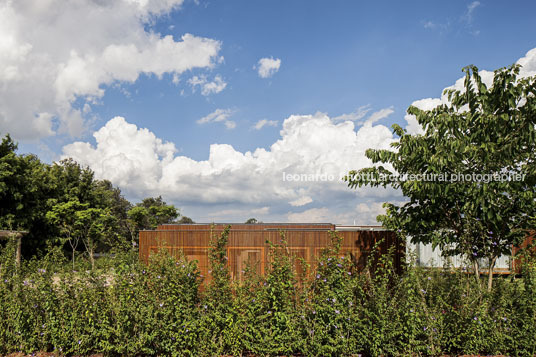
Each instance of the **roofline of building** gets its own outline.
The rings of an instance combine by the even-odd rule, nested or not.
[[[256,225],[294,225],[298,226],[303,225],[336,225],[328,222],[324,223],[295,223],[273,222],[261,222],[255,223],[233,222],[235,223],[225,222],[222,223],[218,222],[212,222],[210,223],[165,223],[160,225],[179,225],[183,226],[210,225],[251,225],[251,226]]]
[[[259,231],[270,231],[288,230],[296,231],[294,230],[311,231],[390,231],[387,229],[378,225],[338,225],[330,223],[255,223],[251,224],[241,223],[192,223],[188,224],[172,223],[162,225],[169,226],[213,226],[211,225],[220,226],[249,226],[247,227],[259,226]],[[139,230],[143,232],[162,232],[171,231],[168,229],[157,229],[151,230]],[[269,227],[271,226],[288,226],[286,227]],[[239,229],[233,229],[233,231],[243,231]],[[300,226],[309,226],[305,228],[300,228]],[[326,226],[330,226],[334,229],[326,227]],[[255,231],[250,229],[247,231]],[[210,232],[210,229],[205,230]],[[203,230],[195,230],[198,231],[205,231]],[[317,228],[313,226],[320,226]]]

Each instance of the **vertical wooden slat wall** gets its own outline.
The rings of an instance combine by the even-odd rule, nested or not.
[[[276,244],[281,243],[281,232],[283,232],[290,251],[314,268],[316,259],[330,242],[330,232],[335,231],[335,225],[331,224],[231,224],[227,252],[229,267],[233,278],[241,278],[248,262],[254,265],[259,273],[264,274],[269,265],[269,247],[267,241]],[[147,263],[150,254],[162,249],[167,249],[171,255],[178,255],[181,250],[189,260],[197,260],[199,269],[206,281],[210,279],[208,252],[212,235],[219,235],[226,225],[218,224],[213,226],[206,224],[166,224],[153,231],[140,231],[139,259]],[[342,238],[341,247],[341,256],[351,253],[354,260],[361,269],[366,263],[366,259],[375,244],[381,240],[380,251],[383,255],[392,248],[397,271],[401,271],[403,258],[405,253],[405,245],[398,240],[394,232],[383,230],[361,230],[357,229],[336,232]]]

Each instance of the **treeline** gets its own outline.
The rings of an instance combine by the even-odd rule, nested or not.
[[[168,255],[167,251],[152,255],[150,265],[140,264],[133,253],[118,254],[104,274],[98,271],[73,272],[66,258],[49,253],[43,258],[24,262],[17,271],[8,248],[0,256],[5,268],[0,271],[0,355],[21,351],[25,353],[53,352],[57,355],[87,355],[96,354],[130,356],[150,355],[169,356],[238,356],[247,355],[270,356],[348,356],[360,354],[371,356],[503,355],[534,356],[536,352],[536,265],[527,263],[521,276],[499,278],[490,292],[473,283],[475,277],[459,271],[418,269],[411,265],[400,275],[395,274],[393,260],[387,255],[375,256],[364,271],[358,271],[349,257],[340,257],[339,240],[335,236],[306,277],[295,274],[296,257],[291,255],[285,243],[270,246],[270,264],[264,276],[258,275],[254,265],[246,268],[244,282],[231,281],[226,253],[228,230],[214,237],[209,255],[210,272],[208,277],[201,277],[196,262]]]
[[[84,252],[93,266],[95,253],[107,253],[117,250],[126,250],[137,244],[139,229],[154,229],[158,224],[174,222],[180,217],[179,210],[163,201],[162,197],[147,198],[134,205],[124,198],[119,188],[113,186],[110,181],[96,179],[93,171],[87,167],[83,167],[71,159],[67,159],[51,164],[42,163],[37,156],[17,154],[17,144],[6,134],[0,145],[0,229],[4,230],[29,232],[22,239],[22,252],[26,258],[45,254],[53,248],[62,248],[74,263],[77,255]],[[190,218],[182,216],[179,221],[186,223],[192,223]],[[0,241],[3,246],[7,243]]]

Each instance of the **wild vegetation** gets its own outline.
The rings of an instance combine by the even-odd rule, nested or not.
[[[18,269],[13,262],[13,245],[9,244],[1,251],[0,294],[0,353],[48,351],[60,354],[151,355],[280,355],[335,356],[356,354],[385,355],[498,354],[532,356],[536,353],[536,264],[527,260],[521,276],[500,278],[490,292],[471,283],[474,277],[457,270],[425,270],[409,265],[403,275],[396,275],[389,255],[379,256],[375,267],[370,262],[365,271],[357,272],[350,259],[339,256],[339,239],[335,236],[307,276],[297,276],[295,258],[289,254],[284,241],[271,247],[271,265],[265,276],[258,276],[252,266],[246,273],[247,279],[241,283],[230,279],[225,248],[228,230],[214,237],[210,254],[211,280],[205,286],[195,263],[163,252],[153,255],[149,265],[140,264],[132,253],[119,254],[107,261],[98,260],[96,270],[90,271],[90,261],[80,258],[74,272],[69,262],[57,248],[41,258],[27,261]]]
[[[137,244],[139,229],[154,229],[157,225],[176,221],[180,214],[174,206],[166,204],[161,197],[147,198],[134,205],[124,198],[119,188],[113,186],[110,181],[96,179],[92,170],[68,159],[50,165],[42,162],[34,155],[17,155],[17,146],[7,134],[0,144],[0,229],[27,232],[22,241],[22,252],[26,258],[43,255],[56,247],[63,249],[71,258],[74,267],[77,255],[84,254],[95,265],[95,253],[105,254],[120,251],[126,251]],[[180,222],[189,223],[193,222],[189,217],[181,216]]]

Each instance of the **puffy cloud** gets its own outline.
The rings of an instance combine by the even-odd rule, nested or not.
[[[222,76],[216,75],[213,81],[208,81],[206,76],[195,76],[188,80],[194,89],[198,86],[201,88],[201,94],[205,96],[212,94],[218,93],[222,91],[226,88],[227,84],[221,77]]]
[[[520,70],[520,75],[525,77],[532,76],[536,75],[536,48],[534,48],[527,52],[527,54],[523,57],[516,62],[522,66],[521,72]]]
[[[353,191],[339,178],[350,170],[369,166],[372,162],[363,155],[367,148],[387,148],[395,140],[387,127],[371,123],[358,128],[350,121],[337,123],[325,114],[319,113],[313,115],[293,115],[284,120],[280,138],[268,149],[258,148],[254,151],[241,152],[226,144],[211,144],[208,160],[197,161],[185,156],[178,155],[175,144],[165,142],[146,129],[139,128],[120,117],[113,118],[94,134],[96,146],[83,142],[76,142],[63,148],[64,156],[72,157],[82,164],[90,166],[99,178],[106,178],[118,185],[129,197],[138,198],[159,194],[176,203],[196,219],[213,220],[241,220],[255,212],[257,218],[265,220],[297,220],[293,210],[308,204],[318,214],[328,206],[338,223],[373,223],[372,213],[362,214],[361,220],[355,204],[362,202],[382,202],[389,197],[399,195],[391,190],[367,188]],[[231,111],[221,109],[200,120],[204,122],[227,121]]]
[[[145,17],[149,15],[158,15],[163,13],[168,12],[174,8],[178,8],[182,4],[184,0],[126,0],[126,2],[135,5],[140,15]]]
[[[197,121],[198,124],[204,124],[214,122],[223,122],[227,129],[232,129],[236,127],[236,123],[233,121],[227,119],[235,113],[235,111],[231,109],[216,109],[215,111],[202,118]]]
[[[213,67],[220,48],[218,41],[186,34],[177,40],[170,36],[162,36],[146,29],[146,25],[155,18],[181,6],[183,0],[159,0],[73,1],[45,0],[41,1],[21,0],[14,1],[0,0],[0,127],[19,139],[36,139],[59,133],[67,133],[74,136],[81,134],[85,126],[85,119],[89,112],[77,109],[103,96],[107,85],[117,82],[135,82],[141,73],[156,75],[159,79],[165,73],[171,73],[175,79],[187,69]],[[217,81],[214,86],[208,85],[207,91],[217,91],[223,84]]]
[[[141,129],[119,117],[113,119],[95,133],[96,146],[83,142],[76,142],[64,147],[64,154],[94,169],[97,177],[110,179],[130,197],[138,198],[160,194],[184,209],[185,213],[198,221],[242,221],[253,216],[264,221],[332,222],[342,224],[374,224],[376,215],[383,213],[382,202],[400,203],[403,199],[399,193],[391,189],[373,188],[350,189],[337,177],[351,170],[371,166],[365,155],[366,148],[387,149],[396,139],[388,128],[377,121],[393,113],[393,108],[384,108],[367,116],[369,110],[357,120],[363,120],[361,127],[353,121],[360,113],[345,120],[322,113],[311,115],[292,115],[283,121],[279,139],[268,148],[258,148],[253,151],[241,152],[227,144],[211,144],[208,159],[198,161],[178,154],[174,144],[165,142],[146,129]],[[214,122],[228,122],[234,111],[230,109],[219,109],[198,121],[200,124]],[[533,73],[536,68],[536,50],[531,50],[518,62],[524,65],[522,72],[524,76]],[[415,101],[414,105],[423,109],[430,109],[447,101],[444,96],[440,98],[428,98]],[[410,116],[406,116],[409,132],[418,132],[419,126]],[[491,85],[492,72],[480,71],[484,82]],[[463,79],[459,79],[452,87],[463,89]]]
[[[271,57],[272,58],[261,58],[258,62],[257,66],[255,67],[258,71],[258,75],[262,78],[269,78],[279,70],[281,64],[281,60],[279,59],[275,59]]]
[[[278,122],[279,121],[273,120],[261,119],[263,120],[259,120],[253,127],[254,129],[259,130],[266,126],[273,126],[273,127],[277,126]]]
[[[177,150],[174,144],[164,142],[147,129],[138,129],[136,125],[127,123],[123,117],[115,117],[93,135],[99,145],[94,150],[89,143],[76,142],[65,147],[64,151],[71,157],[76,158],[79,162],[89,165],[101,177],[109,179],[120,187],[133,187],[138,185],[146,190],[161,177],[163,166],[172,161]]]
[[[430,110],[442,104],[442,100],[438,98],[427,98],[419,100],[413,102],[412,105],[420,109],[425,110]],[[411,134],[424,134],[423,128],[417,121],[415,115],[410,114],[406,114],[404,118],[408,123],[406,127],[407,132]]]
[[[519,59],[516,63],[521,65],[520,76],[522,78],[536,75],[536,48],[535,48],[528,51],[525,56]],[[415,101],[410,105],[412,105],[423,110],[430,110],[442,104],[448,104],[448,99],[446,95],[442,94],[440,98],[426,98]],[[414,115],[406,114],[404,117],[407,123],[406,130],[411,134],[423,134],[423,129],[418,123]],[[493,71],[483,70],[479,70],[479,74],[481,77],[484,84],[489,87],[492,85],[494,75]],[[464,90],[464,83],[465,77],[461,77],[453,85],[444,89],[454,89],[462,91]]]

